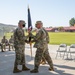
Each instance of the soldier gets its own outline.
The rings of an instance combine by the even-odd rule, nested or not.
[[[25,42],[28,42],[26,40],[27,38],[24,33],[24,30],[21,28],[25,27],[25,23],[26,25],[25,21],[21,20],[20,20],[18,24],[18,28],[14,31],[14,45],[16,58],[15,59],[14,68],[13,73],[18,73],[18,72],[30,70],[30,69],[26,67],[25,60],[25,53],[24,55],[25,47]],[[18,69],[18,65],[22,65],[22,70],[20,70]]]
[[[12,34],[11,37],[9,40],[9,50],[10,52],[10,47],[11,45],[13,50],[14,40]]]
[[[5,51],[6,47],[7,46],[9,45],[8,41],[4,35],[2,40],[1,41],[2,47]]]
[[[44,56],[43,55],[40,63],[41,64],[43,65],[46,64],[46,60]],[[47,31],[43,28],[46,33],[46,40],[48,44],[49,42],[49,36]]]
[[[37,21],[35,25],[37,26],[35,27],[39,29],[39,30],[37,34],[35,35],[37,36],[35,36],[29,32],[31,37],[35,40],[32,40],[32,42],[35,42],[34,47],[37,48],[36,54],[35,57],[35,62],[34,69],[29,72],[33,73],[37,73],[38,71],[38,67],[39,69],[40,62],[42,58],[42,56],[44,56],[50,67],[49,69],[50,71],[54,71],[53,64],[51,57],[49,56],[48,47],[48,42],[50,42],[46,39],[49,38],[45,36],[47,36],[46,32],[47,33],[43,27],[41,26],[43,25],[41,21]]]
[[[42,56],[42,58],[40,62],[40,64],[44,65],[45,63],[46,65],[46,61],[44,56]],[[38,29],[36,29],[36,33],[38,33]],[[47,32],[47,35],[49,38],[48,34]],[[46,30],[44,31],[48,32]],[[46,39],[49,40],[49,39],[50,38]]]

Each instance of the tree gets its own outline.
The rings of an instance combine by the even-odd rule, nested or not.
[[[69,20],[70,26],[74,26],[75,24],[75,18],[71,18],[70,22]]]
[[[63,26],[59,27],[58,28],[59,31],[63,31],[65,29],[62,27]]]

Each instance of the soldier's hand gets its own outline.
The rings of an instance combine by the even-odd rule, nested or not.
[[[29,41],[27,40],[24,41],[27,43],[29,43]]]
[[[33,34],[31,33],[29,33],[29,37],[33,37]]]

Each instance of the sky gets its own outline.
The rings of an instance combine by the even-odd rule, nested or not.
[[[36,21],[41,20],[43,22],[43,26],[46,27],[57,27],[62,26],[67,27],[65,26],[70,26],[69,24],[69,20],[74,17],[75,19],[75,0],[0,0],[0,23],[9,24],[17,25],[19,20],[24,20],[26,21],[26,25],[27,27],[28,16],[27,18],[28,13],[27,8],[28,10],[28,5],[29,5],[31,16],[32,22],[32,26],[35,27],[35,25]]]

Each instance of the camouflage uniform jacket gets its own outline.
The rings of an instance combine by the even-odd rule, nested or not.
[[[1,43],[8,43],[8,40],[7,39],[3,39],[2,38]]]
[[[46,40],[48,44],[50,41],[48,32],[43,28],[44,32],[45,30],[46,36]]]
[[[14,39],[12,38],[10,38],[9,41],[9,43],[14,43]]]
[[[2,39],[1,41],[2,45],[7,45],[5,46],[9,45],[9,43],[7,39]]]
[[[40,28],[36,35],[37,36],[33,36],[32,34],[32,36],[35,42],[34,47],[36,48],[45,49],[43,48],[48,48],[47,37],[47,36],[46,32],[44,28]]]
[[[26,38],[24,32],[24,30],[23,29],[18,27],[18,29],[17,27],[15,31],[14,32],[14,48],[16,46],[25,45],[25,42]]]

